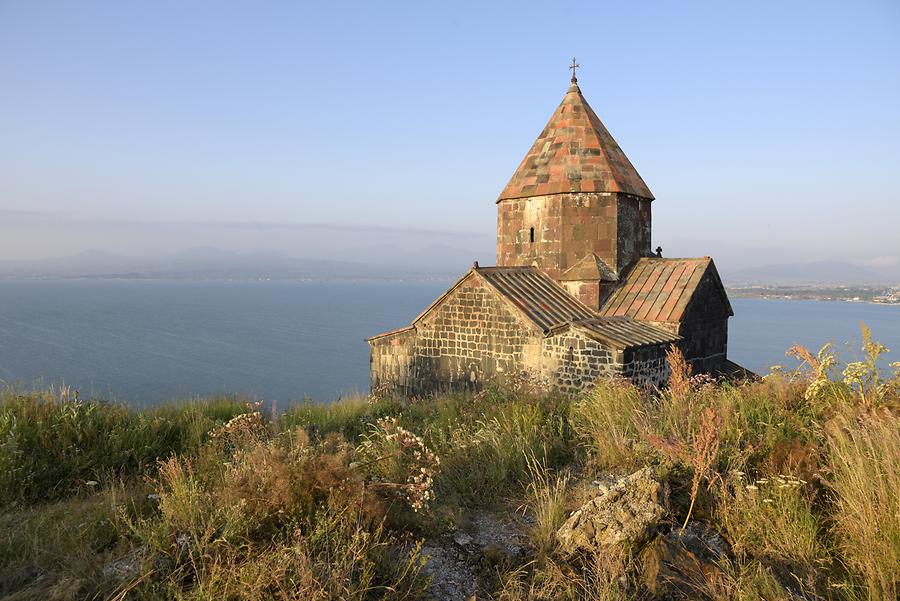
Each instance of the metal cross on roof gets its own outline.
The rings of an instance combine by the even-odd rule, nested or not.
[[[571,82],[573,83],[577,83],[576,70],[581,67],[580,66],[576,61],[576,57],[573,57],[571,66],[569,66],[569,69],[572,70],[572,75]]]

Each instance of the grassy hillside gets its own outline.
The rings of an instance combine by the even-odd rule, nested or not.
[[[472,395],[446,395],[435,399],[355,398],[328,405],[300,404],[276,415],[272,408],[228,398],[141,411],[74,397],[68,390],[0,392],[0,599],[419,599],[434,594],[435,564],[428,560],[461,525],[493,516],[521,536],[522,553],[510,554],[486,544],[467,565],[477,577],[479,599],[650,599],[641,549],[627,546],[572,558],[561,554],[555,534],[569,513],[597,494],[595,481],[648,466],[666,487],[670,527],[677,528],[689,518],[720,533],[732,550],[712,578],[696,580],[691,598],[734,599],[895,599],[900,582],[900,364],[887,365],[882,347],[867,337],[861,355],[848,364],[823,351],[791,350],[800,367],[778,370],[755,382],[727,383],[690,375],[676,356],[669,390],[653,395],[620,382],[605,382],[576,400],[547,393],[527,379]]]

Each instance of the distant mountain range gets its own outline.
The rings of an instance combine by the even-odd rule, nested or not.
[[[900,283],[900,268],[875,269],[860,266],[849,262],[835,261],[816,261],[818,262],[787,264],[775,264],[729,271],[723,275],[726,284],[734,285],[747,284],[772,285],[866,285],[895,284]]]
[[[59,278],[177,279],[190,280],[302,280],[417,279],[441,279],[461,275],[472,263],[466,252],[451,248],[432,247],[413,252],[387,246],[357,251],[356,256],[365,257],[364,261],[341,259],[297,258],[274,252],[260,252],[242,253],[213,248],[196,248],[158,257],[131,257],[98,250],[89,250],[72,256],[38,260],[0,261],[0,278],[52,279]]]
[[[494,263],[493,248],[475,252],[443,245],[433,245],[411,251],[391,244],[377,244],[365,248],[349,249],[328,258],[298,258],[275,252],[262,251],[243,253],[215,248],[201,247],[156,257],[134,257],[92,249],[68,257],[34,260],[0,261],[0,278],[48,279],[69,278],[171,279],[192,280],[374,280],[397,279],[450,279],[462,275],[476,259],[487,265]],[[841,261],[819,261],[800,264],[775,264],[729,271],[723,269],[723,277],[727,285],[833,285],[900,284],[900,268],[876,270]]]

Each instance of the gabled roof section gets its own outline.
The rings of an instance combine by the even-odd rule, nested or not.
[[[560,281],[592,281],[597,280],[609,282],[619,281],[616,273],[604,263],[602,259],[594,253],[589,253],[560,276]]]
[[[600,317],[574,322],[569,325],[583,331],[590,337],[618,349],[632,349],[663,344],[671,344],[680,341],[681,337],[664,329],[623,316],[615,317]]]
[[[572,296],[553,280],[535,267],[473,267],[446,291],[434,301],[419,315],[412,321],[413,327],[432,312],[470,277],[478,277],[493,289],[512,307],[519,312],[543,332],[549,331],[552,327],[563,323],[596,317],[596,313]]]
[[[561,323],[589,319],[596,316],[594,312],[569,293],[543,272],[534,267],[486,267],[473,269],[485,280],[534,323],[546,333],[552,327]]]
[[[632,164],[582,95],[577,83],[572,82],[564,98],[500,195],[497,202],[508,199],[573,192],[622,192],[650,199],[654,197]]]
[[[604,316],[628,316],[638,320],[657,322],[680,322],[704,275],[711,270],[714,285],[719,289],[728,314],[733,315],[729,301],[714,264],[710,257],[684,259],[672,258],[641,258],[628,274],[624,283],[607,302],[599,313]]]
[[[386,338],[397,336],[409,333],[414,331],[414,326],[410,325],[404,327],[380,333],[365,339],[369,343]]]

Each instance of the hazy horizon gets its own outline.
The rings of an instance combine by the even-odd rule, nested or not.
[[[559,43],[533,43],[546,37],[548,8],[537,5],[296,5],[154,5],[21,3],[0,5],[0,132],[0,262],[70,256],[92,248],[133,256],[158,256],[199,247],[367,262],[377,248],[449,247],[484,262],[493,262],[497,196],[566,91],[570,57],[578,56],[581,90],[654,192],[652,241],[668,256],[713,256],[723,272],[770,264],[839,260],[879,269],[900,270],[900,109],[900,8],[893,2],[760,3],[749,6],[654,3],[624,6],[574,2],[564,13],[577,16]],[[597,24],[603,35],[586,34],[589,21]],[[565,33],[565,17],[553,25]]]

